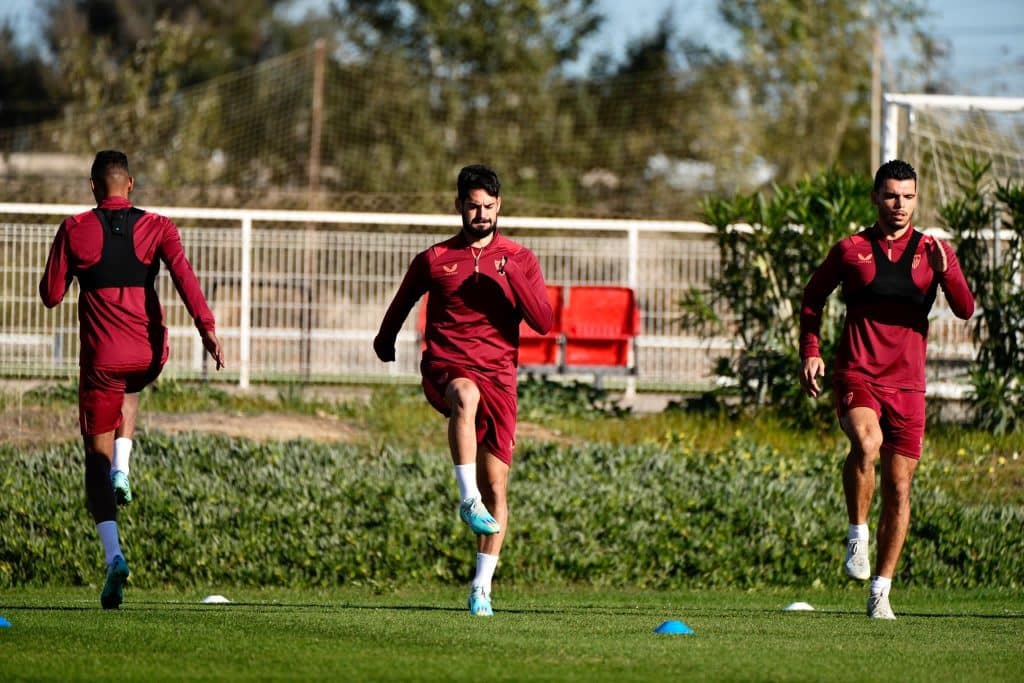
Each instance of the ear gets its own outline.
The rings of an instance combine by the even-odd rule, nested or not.
[[[496,198],[495,213],[500,213],[501,205],[501,195]]]
[[[126,195],[132,191],[134,184],[134,177],[129,175],[126,190]]]
[[[456,197],[454,204],[455,209],[457,213],[462,214],[463,210],[463,203],[460,198]]]

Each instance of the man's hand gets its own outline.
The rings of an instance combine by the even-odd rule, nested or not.
[[[206,351],[216,363],[216,368],[218,371],[225,366],[223,353],[220,342],[215,333],[211,330],[205,330],[200,332],[203,345]]]
[[[373,339],[373,347],[376,354],[379,359],[384,362],[391,362],[395,361],[396,354],[395,353],[394,342],[384,339],[379,335]]]
[[[928,237],[925,243],[925,251],[930,265],[933,271],[939,274],[944,274],[948,267],[948,257],[943,244],[940,240]]]
[[[802,365],[800,376],[800,381],[805,393],[814,398],[818,397],[821,393],[821,387],[818,381],[818,377],[823,377],[825,367],[824,362],[821,357],[813,356],[804,359]]]

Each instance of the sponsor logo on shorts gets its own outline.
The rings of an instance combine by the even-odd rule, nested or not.
[[[854,393],[852,392],[847,392],[843,398],[844,405],[850,405],[853,401]]]

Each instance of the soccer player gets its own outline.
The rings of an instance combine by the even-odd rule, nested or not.
[[[833,383],[838,420],[851,445],[843,470],[843,482],[849,525],[845,571],[850,577],[862,580],[871,578],[867,612],[871,618],[896,619],[889,602],[890,587],[909,526],[911,482],[921,454],[925,427],[925,363],[929,313],[940,286],[954,314],[965,320],[973,314],[974,301],[952,247],[913,228],[912,221],[917,202],[917,175],[906,161],[892,160],[878,168],[870,198],[878,211],[876,224],[835,244],[810,279],[803,293],[800,328],[801,384],[810,397],[820,396],[825,364],[820,355],[820,328],[823,308],[830,293],[839,285],[847,312],[834,363]],[[872,578],[868,553],[868,513],[875,486],[875,462],[881,460],[881,504],[874,574]]]
[[[62,301],[74,276],[79,280],[78,314],[80,326],[79,418],[85,453],[85,485],[87,506],[92,515],[104,550],[107,569],[100,603],[106,610],[120,607],[129,570],[121,548],[117,522],[117,506],[130,503],[129,459],[139,403],[139,392],[158,377],[168,357],[168,340],[161,307],[154,284],[161,260],[167,267],[173,281],[197,327],[205,349],[216,362],[218,371],[224,364],[220,343],[215,333],[215,321],[183,249],[176,225],[165,217],[134,208],[128,197],[134,184],[124,152],[108,150],[98,152],[91,168],[90,184],[98,208],[64,219],[53,241],[39,289],[44,305],[52,308]]]
[[[545,282],[535,254],[496,231],[501,202],[499,178],[494,171],[483,165],[470,165],[458,174],[455,207],[462,219],[461,232],[416,255],[383,319],[372,346],[382,362],[395,361],[395,338],[417,299],[428,293],[424,350],[421,365],[423,391],[430,404],[448,418],[448,439],[460,496],[460,517],[477,535],[477,564],[469,599],[469,613],[478,616],[492,616],[491,597],[492,580],[508,524],[507,481],[513,455],[517,415],[517,372],[520,322],[524,320],[541,335],[551,329],[554,315],[547,296]]]

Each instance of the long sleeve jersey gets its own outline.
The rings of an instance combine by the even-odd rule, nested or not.
[[[81,287],[78,303],[78,314],[80,325],[80,366],[102,369],[132,369],[149,367],[154,361],[165,362],[168,354],[167,337],[163,310],[152,281],[145,285]],[[146,212],[134,223],[132,239],[135,259],[143,265],[152,267],[154,277],[158,259],[166,265],[173,282],[198,330],[215,331],[215,321],[184,251],[176,225],[166,217]],[[94,210],[66,218],[58,229],[51,247],[39,290],[43,303],[48,307],[54,307],[62,301],[74,277],[89,278],[104,255],[104,227]],[[98,208],[115,210],[131,209],[131,204],[126,198],[112,197],[102,201]]]
[[[403,323],[418,299],[428,292],[424,359],[487,373],[506,386],[515,387],[519,340],[519,327],[522,320],[539,333],[544,334],[553,326],[554,318],[539,263],[532,251],[498,233],[484,248],[472,247],[461,233],[421,252],[413,260],[381,324],[378,337],[392,346]]]
[[[932,270],[927,254],[938,242],[911,228],[897,239],[889,241],[876,225],[844,239],[833,246],[825,260],[813,274],[804,290],[800,326],[800,358],[820,356],[820,330],[823,307],[832,291],[841,284],[841,295],[846,305],[845,321],[834,363],[834,375],[854,374],[882,386],[921,391],[925,390],[925,360],[927,347],[928,317],[937,287],[941,288],[952,311],[958,318],[967,319],[974,313],[974,301],[953,249],[944,244],[948,265],[944,274]]]

